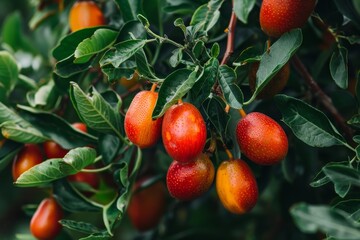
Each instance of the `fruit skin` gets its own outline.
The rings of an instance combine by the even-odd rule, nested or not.
[[[194,161],[184,163],[173,161],[168,170],[167,175],[167,187],[169,192],[171,196],[180,200],[190,200],[198,197],[208,191],[212,184],[214,180],[215,172],[214,167],[212,162],[206,154],[202,154]]]
[[[157,226],[161,219],[163,215],[165,210],[166,200],[166,189],[164,183],[160,181],[157,182],[148,187],[141,190],[138,190],[142,183],[149,179],[145,177],[136,182],[134,189],[133,188],[134,193],[130,201],[127,211],[130,219],[134,227],[140,231],[144,231],[148,230]]]
[[[124,124],[126,134],[130,141],[141,148],[146,148],[155,145],[160,137],[161,133],[161,128],[163,119],[162,117],[155,120],[152,119],[152,114],[155,107],[156,102],[158,98],[158,93],[151,91],[142,91],[137,93],[130,105],[127,112],[126,112]]]
[[[100,181],[99,175],[97,173],[79,172],[73,175],[70,175],[66,178],[70,181],[74,182],[78,182],[85,183],[89,185],[94,189],[96,189],[99,187]],[[87,167],[87,169],[93,169],[93,167]]]
[[[257,96],[256,98],[259,99],[267,99],[271,98],[278,93],[284,89],[288,81],[290,74],[290,64],[286,63],[279,71],[268,83],[260,92]],[[259,66],[259,62],[256,62],[252,64],[249,75],[249,85],[252,92],[255,92],[256,86],[256,74],[258,70]]]
[[[34,166],[41,163],[43,160],[43,155],[39,146],[34,144],[25,144],[24,148],[18,153],[13,162],[12,168],[12,172],[13,180],[16,181],[17,179],[21,174],[29,169]]]
[[[30,224],[30,230],[33,236],[41,240],[47,240],[54,239],[60,232],[62,227],[58,221],[62,219],[63,215],[62,209],[59,205],[54,198],[45,198],[40,204],[32,218]]]
[[[69,14],[69,23],[71,31],[74,32],[85,28],[98,26],[106,24],[105,23],[105,19],[103,14],[100,8],[92,1],[77,1],[72,7]]]
[[[81,122],[74,122],[73,124],[72,122],[72,127],[73,127],[85,133],[87,133],[87,128],[86,124],[85,124]]]
[[[48,159],[53,158],[63,158],[68,152],[69,151],[63,148],[57,143],[53,141],[47,141],[43,143],[43,147],[45,154]]]
[[[216,175],[216,189],[221,202],[226,209],[235,214],[243,214],[251,210],[256,204],[258,197],[258,189],[256,180],[249,166],[243,161],[239,159],[231,160],[223,161],[218,168]]]
[[[260,10],[260,24],[261,28],[268,36],[275,37],[279,37],[283,34],[295,28],[301,28],[306,22],[313,10],[315,6],[316,0],[263,0]]]
[[[236,130],[237,141],[239,145],[241,152],[254,162],[261,165],[271,165],[279,162],[287,156],[288,148],[288,140],[286,134],[280,125],[270,117],[258,112],[253,112],[248,114],[238,122]]]
[[[205,145],[207,136],[205,121],[197,108],[193,105],[189,103],[182,103],[171,106],[166,112],[164,116],[162,131],[162,137],[165,149],[170,156],[175,160],[181,162],[188,162],[197,158],[201,153]]]

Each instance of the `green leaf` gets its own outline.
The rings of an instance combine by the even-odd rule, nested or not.
[[[95,226],[89,223],[67,219],[63,219],[58,222],[62,225],[62,226],[68,229],[78,231],[76,232],[88,233],[86,234],[101,233],[102,231],[102,230]]]
[[[115,0],[115,2],[120,10],[125,21],[126,22],[133,20],[136,20],[136,14],[140,12],[141,2],[142,1],[136,0]]]
[[[343,47],[338,48],[340,49],[335,50],[335,51],[332,55],[330,62],[330,72],[332,77],[337,85],[341,88],[346,89],[348,86],[348,62],[347,57],[348,59],[347,49]]]
[[[54,182],[53,183],[53,187],[54,195],[57,201],[62,207],[65,210],[71,212],[97,212],[101,211],[101,206],[98,205],[81,196],[77,190],[67,181],[65,179],[61,179]]]
[[[238,19],[244,23],[245,24],[247,24],[247,21],[248,17],[256,2],[256,0],[234,0],[234,11]]]
[[[97,138],[87,133],[85,133],[77,129],[72,126],[65,120],[59,116],[55,114],[48,112],[39,110],[18,104],[18,108],[23,111],[21,111],[22,116],[45,135],[52,139],[54,141],[61,145],[64,149],[69,149],[93,144],[97,142]]]
[[[220,47],[218,43],[216,42],[215,42],[212,47],[211,50],[211,57],[216,58],[219,56],[220,52]]]
[[[58,45],[53,49],[52,53],[53,57],[59,61],[61,61],[67,59],[74,55],[74,53],[78,45],[85,39],[87,39],[94,35],[95,31],[104,27],[94,27],[92,28],[87,28],[83,29],[73,32],[70,34],[61,39],[59,45]]]
[[[187,69],[179,69],[170,74],[164,81],[161,86],[157,102],[153,112],[153,118],[157,118],[162,116],[168,108],[174,104],[188,92],[192,88],[196,81],[203,73],[203,72],[197,77],[198,70],[191,71]]]
[[[346,199],[335,204],[333,207],[344,211],[348,213],[353,220],[359,222],[360,218],[360,199]]]
[[[14,57],[9,53],[5,51],[0,51],[0,80],[1,78],[0,85],[0,91],[3,91],[7,93],[7,94],[11,92],[15,86],[16,83],[18,79],[19,73],[19,69],[16,61]]]
[[[296,224],[303,232],[308,233],[315,233],[318,231],[324,232],[330,236],[335,238],[342,239],[358,239],[360,235],[360,224],[352,220],[346,212],[337,209],[333,209],[327,206],[316,206],[308,205],[305,203],[300,203],[293,206],[290,210],[290,212]]]
[[[243,94],[241,90],[235,83],[236,79],[237,79],[235,71],[231,68],[226,65],[223,65],[219,67],[219,83],[223,92],[225,99],[230,106],[231,107],[235,109],[240,109],[242,108],[243,100]]]
[[[37,108],[35,107],[40,107],[43,109],[53,109],[59,99],[59,94],[57,88],[56,90],[55,82],[51,79],[48,83],[42,86],[37,90],[35,91],[27,92],[27,100],[32,107]]]
[[[91,57],[96,54],[103,51],[111,46],[115,41],[118,34],[118,32],[112,30],[106,29],[99,29],[95,31],[93,35],[89,38],[84,39],[77,47],[74,54],[75,54],[75,63],[85,63],[90,60]]]
[[[103,73],[107,76],[108,80],[111,84],[116,84],[120,78],[125,77],[128,79],[131,79],[133,75],[135,70],[131,68],[120,68],[122,67],[116,68],[111,65],[106,65],[101,68]]]
[[[91,68],[93,63],[93,61],[89,61],[85,63],[77,64],[74,63],[75,59],[75,58],[72,54],[72,56],[66,59],[60,61],[56,63],[54,72],[61,77],[66,78],[68,78],[78,73],[83,72]]]
[[[254,47],[248,47],[241,52],[238,58],[234,61],[233,65],[236,66],[241,66],[246,64],[247,63],[258,62],[260,61],[262,56],[260,55],[259,54],[258,50]]]
[[[197,41],[192,50],[193,53],[195,57],[199,59],[200,57],[201,59],[201,55],[206,51],[205,43],[203,41],[199,40],[200,41]]]
[[[6,138],[17,142],[24,143],[33,143],[35,144],[44,142],[49,139],[49,138],[45,136],[39,131],[35,128],[29,127],[23,127],[13,122],[9,121],[7,122],[3,122],[0,126],[2,135]]]
[[[155,74],[148,61],[144,51],[145,50],[141,49],[135,53],[135,59],[137,67],[137,71],[139,72],[141,76],[154,82],[162,82],[163,80],[164,79],[159,79]]]
[[[334,4],[335,3],[338,10],[344,15],[348,18],[352,20],[353,23],[360,27],[360,17],[358,13],[356,11],[353,0],[334,0]]]
[[[253,101],[256,97],[267,84],[277,73],[289,60],[291,57],[297,50],[300,46],[302,42],[302,34],[300,29],[295,29],[291,31],[284,34],[270,47],[269,51],[267,51],[262,55],[260,63],[259,68],[256,75],[256,89],[253,95],[249,101],[244,104],[246,105]]]
[[[201,25],[201,29],[207,32],[208,31],[216,24],[220,16],[220,12],[219,10],[224,0],[210,0],[208,3],[201,6],[195,11],[192,17],[190,24],[191,25],[193,26],[197,24]]]
[[[174,68],[178,66],[178,65],[182,60],[183,55],[182,53],[182,49],[179,48],[175,49],[172,53],[172,55],[169,60],[170,65]]]
[[[101,66],[108,64],[112,64],[115,67],[119,67],[121,63],[125,62],[127,60],[135,54],[136,52],[144,47],[146,43],[146,40],[140,40],[136,39],[136,40],[131,39],[117,44],[112,48],[105,52],[105,53],[100,61]]]
[[[347,121],[348,124],[353,126],[354,127],[360,128],[360,114],[357,114],[353,116]]]
[[[133,20],[126,23],[121,29],[118,35],[118,37],[117,41],[121,42],[127,40],[132,39],[131,36],[131,35],[135,37],[137,39],[145,39],[147,38],[147,34],[142,24],[137,20]]]
[[[334,183],[335,191],[341,198],[345,197],[349,190],[351,186],[352,185],[360,187],[360,172],[357,170],[348,166],[343,165],[339,164],[330,164],[332,165],[328,165],[324,166],[322,170],[330,180]]]
[[[174,21],[174,26],[179,27],[183,32],[185,36],[186,33],[186,27],[183,20],[184,19],[178,18]]]
[[[280,94],[280,95],[275,96],[275,100],[283,116],[283,120],[291,129],[297,138],[298,138],[307,144],[314,147],[327,147],[335,145],[346,144],[344,139],[335,128],[329,120],[324,113],[318,110],[304,102],[295,98]]]
[[[119,139],[119,138],[114,135],[110,134],[106,134],[99,137],[99,150],[102,157],[102,160],[105,165],[110,164],[117,155],[117,154],[119,150],[122,145]]]
[[[0,171],[1,171],[13,160],[15,156],[21,149],[23,145],[13,141],[3,139],[0,143]]]
[[[79,116],[86,125],[93,129],[102,133],[114,133],[118,136],[122,136],[121,132],[122,126],[121,127],[122,121],[121,116],[119,112],[121,106],[113,107],[97,92],[95,88],[91,88],[88,94],[84,93],[80,87],[76,83],[72,82],[70,90],[70,97],[73,104]],[[121,102],[119,97],[119,102]]]
[[[70,175],[75,174],[87,166],[93,163],[95,159],[96,155],[96,151],[92,148],[86,147],[76,148],[69,151],[63,158],[59,158],[49,159],[31,168],[20,175],[15,184],[20,187],[29,187],[42,185],[67,176]]]

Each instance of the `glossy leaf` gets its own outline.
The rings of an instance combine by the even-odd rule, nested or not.
[[[59,45],[58,45],[53,49],[52,53],[54,57],[55,58],[59,61],[61,61],[69,58],[74,55],[76,49],[79,44],[85,39],[89,38],[94,35],[95,31],[102,28],[98,27],[94,27],[92,28],[87,28],[83,29],[73,32],[61,39]]]
[[[197,24],[201,25],[201,28],[207,32],[208,31],[215,25],[218,20],[220,15],[220,11],[219,10],[223,2],[223,0],[210,0],[208,3],[201,6],[195,11],[192,17],[190,24],[191,25],[193,26]]]
[[[95,226],[89,223],[67,219],[63,219],[59,221],[62,226],[68,229],[73,230],[84,233],[90,234],[94,233],[98,233],[102,232],[102,230]]]
[[[22,116],[34,126],[54,141],[61,145],[63,148],[68,149],[85,146],[87,145],[96,143],[97,139],[95,136],[83,132],[77,129],[70,125],[67,121],[55,114],[21,105],[18,106],[21,111]]]
[[[360,114],[357,114],[353,116],[347,121],[348,124],[358,128],[360,128]]]
[[[26,96],[30,106],[35,107],[40,107],[43,109],[52,109],[55,105],[59,99],[59,95],[58,91],[55,86],[55,82],[51,80],[46,84],[40,87],[37,91],[33,91],[29,92]]]
[[[117,41],[121,42],[127,40],[132,39],[131,36],[131,35],[135,37],[137,39],[146,39],[147,35],[147,34],[142,24],[137,20],[132,20],[134,21],[128,21],[121,29],[118,35]]]
[[[350,19],[359,27],[360,27],[360,17],[358,13],[356,11],[354,5],[354,1],[350,0],[334,0],[334,2],[341,13]]]
[[[237,79],[235,71],[231,68],[226,65],[223,65],[219,67],[219,83],[223,92],[225,98],[227,102],[230,106],[231,107],[235,109],[240,109],[242,108],[243,100],[243,94],[241,90],[235,83],[236,79]]]
[[[343,138],[328,119],[325,114],[304,102],[295,98],[284,95],[278,95],[274,98],[283,116],[283,120],[291,129],[295,135],[297,137],[308,145],[316,147],[326,147],[336,145],[347,144]]]
[[[169,107],[170,107],[185,95],[192,87],[195,83],[197,78],[197,70],[193,71],[186,69],[179,69],[169,75],[164,81],[161,86],[155,108],[153,112],[153,118],[157,118],[162,116]]]
[[[234,11],[238,19],[244,23],[247,24],[248,17],[251,11],[255,5],[256,1],[257,0],[234,0]]]
[[[13,56],[9,53],[5,51],[0,51],[0,80],[1,78],[0,85],[0,91],[3,91],[8,93],[13,90],[14,87],[18,79],[19,73],[19,68],[16,61]]]
[[[81,196],[77,191],[69,182],[64,179],[61,179],[54,182],[53,183],[53,187],[54,195],[56,198],[57,202],[61,205],[64,210],[71,212],[80,212],[84,211],[89,212],[97,212],[101,211],[101,209],[99,205],[89,201]]]
[[[345,199],[335,204],[334,207],[338,209],[342,210],[348,213],[353,220],[358,222],[360,219],[360,199]]]
[[[144,51],[145,50],[141,49],[135,53],[135,59],[137,67],[137,70],[140,74],[141,75],[150,80],[156,82],[162,82],[163,80],[164,79],[159,79],[155,74],[152,68],[151,68]]]
[[[341,88],[346,89],[348,86],[348,58],[347,49],[343,47],[341,47],[335,51],[332,55],[330,62],[330,72],[332,77],[337,85]]]
[[[20,187],[29,187],[43,185],[67,176],[70,175],[75,174],[87,166],[93,163],[95,159],[96,155],[96,151],[94,149],[87,147],[80,148],[76,148],[69,151],[63,158],[59,158],[49,159],[31,168],[20,175],[15,184]]]
[[[216,130],[217,134],[219,134],[225,141],[225,137],[227,133],[227,127],[229,123],[230,119],[230,116],[224,111],[225,107],[225,103],[220,99],[217,97],[212,97],[205,101],[203,105],[207,117],[205,120],[206,122],[210,121]]]
[[[183,20],[184,19],[178,18],[174,21],[174,26],[179,27],[183,32],[185,36],[186,33],[186,27]]]
[[[247,103],[247,104],[253,101],[260,92],[267,84],[277,73],[289,60],[292,56],[302,44],[302,34],[300,29],[295,29],[282,35],[276,42],[271,45],[270,49],[263,54],[261,58],[260,64],[256,76],[256,88],[254,93],[250,100]]]
[[[129,0],[115,0],[115,2],[120,10],[122,14],[125,21],[125,22],[133,20],[136,20],[136,14],[139,13],[139,10],[141,6],[141,1],[137,0],[133,1]]]
[[[347,213],[337,209],[333,209],[327,206],[316,206],[308,205],[304,203],[299,203],[294,206],[289,210],[296,224],[303,232],[310,233],[315,233],[318,231],[324,232],[330,236],[335,238],[342,239],[351,239],[356,240],[360,235],[360,224],[352,220]]]
[[[137,39],[135,40],[131,39],[117,44],[106,52],[100,61],[101,66],[108,64],[112,64],[115,67],[119,67],[121,63],[125,62],[127,60],[131,57],[139,50],[143,48],[146,43],[146,40],[141,40]]]
[[[54,72],[61,77],[66,78],[68,78],[78,73],[84,72],[85,71],[91,68],[93,63],[92,61],[89,61],[85,63],[74,64],[75,58],[73,55],[68,58],[60,61],[56,63]]]
[[[97,91],[95,88],[91,88],[88,94],[82,91],[82,90],[76,83],[72,82],[71,84],[70,93],[71,100],[79,116],[86,125],[95,130],[104,133],[114,133],[121,136],[121,117],[119,111],[120,107],[119,105],[115,108],[110,105]]]
[[[9,140],[4,139],[0,140],[0,171],[1,171],[13,160],[15,156],[22,147],[23,146],[22,144]]]
[[[106,65],[102,67],[102,72],[107,76],[108,80],[111,84],[116,84],[120,78],[125,77],[128,79],[131,79],[134,73],[134,69],[128,68],[116,68],[111,65]]]
[[[75,63],[85,63],[90,60],[90,59],[93,55],[105,50],[106,49],[110,47],[115,41],[118,34],[118,32],[112,30],[106,29],[99,29],[95,31],[93,35],[89,38],[84,39],[77,47],[74,54],[75,54]]]
[[[22,126],[10,121],[0,124],[0,126],[2,135],[6,138],[17,142],[24,143],[35,143],[33,144],[41,143],[47,140],[49,140],[49,138],[43,135],[40,131],[35,128],[29,127],[22,127]]]
[[[99,139],[99,150],[102,157],[102,160],[104,164],[110,164],[116,156],[121,146],[121,142],[120,142],[119,138],[114,135],[108,134],[104,134],[106,135],[102,135]]]
[[[183,56],[182,51],[183,50],[178,48],[176,49],[172,52],[172,55],[169,60],[170,65],[175,68],[175,67],[179,66],[178,65],[181,61]]]

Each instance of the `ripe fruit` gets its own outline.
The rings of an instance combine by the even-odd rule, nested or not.
[[[73,175],[70,175],[67,177],[69,181],[76,182],[85,183],[89,185],[94,189],[97,189],[99,186],[100,181],[99,176],[97,173],[79,172]],[[93,167],[87,167],[87,169],[93,169]]]
[[[201,154],[206,142],[206,126],[203,117],[197,108],[193,105],[189,103],[182,103],[171,106],[166,112],[164,116],[162,131],[162,136],[164,145],[167,152],[174,160],[181,162],[188,162],[194,160]]]
[[[24,148],[18,153],[13,162],[12,168],[12,172],[13,180],[16,181],[17,179],[21,174],[29,169],[34,166],[41,163],[43,160],[43,155],[39,146],[34,144],[25,144]]]
[[[33,236],[39,239],[43,240],[54,239],[58,235],[61,230],[61,224],[57,221],[62,220],[63,212],[60,206],[54,198],[47,198],[42,201],[36,211],[31,220],[30,225],[30,230]]]
[[[241,152],[245,154],[249,159],[258,164],[265,165],[270,165],[278,163],[286,156],[288,149],[288,140],[284,131],[280,125],[270,117],[258,112],[252,112],[240,120],[237,125],[236,132],[237,139]]]
[[[282,90],[283,90],[286,85],[290,75],[290,64],[286,63],[279,71],[268,83],[260,92],[257,96],[258,99],[267,99],[272,97],[278,93]],[[256,88],[256,74],[258,70],[259,66],[259,62],[257,62],[252,64],[251,69],[249,75],[249,83],[251,91],[254,92]]]
[[[141,148],[144,148],[152,146],[157,142],[160,137],[162,121],[162,117],[155,120],[152,119],[152,114],[158,97],[158,93],[153,91],[141,91],[135,96],[130,105],[126,114],[124,123],[125,129],[126,134],[130,141]]]
[[[258,190],[256,180],[249,166],[243,161],[239,159],[231,160],[223,161],[220,165],[217,171],[216,178],[216,189],[221,202],[226,209],[233,213],[238,214],[242,214],[247,212],[251,210],[256,204],[258,197]]]
[[[279,37],[283,34],[295,28],[301,28],[306,22],[313,10],[315,6],[315,0],[263,0],[260,11],[260,25],[262,29],[268,36],[275,37]]]
[[[106,24],[105,23],[105,19],[103,14],[100,8],[92,1],[77,1],[72,7],[69,14],[69,23],[71,31],[74,32],[81,29],[85,28],[98,26]]]
[[[214,179],[215,172],[213,164],[209,158],[206,154],[202,154],[194,161],[184,163],[173,161],[168,170],[167,175],[167,187],[171,196],[178,199],[183,200],[190,200],[198,197],[208,191],[212,184]]]
[[[155,227],[159,222],[163,214],[165,209],[166,199],[166,190],[163,182],[159,181],[148,187],[143,189],[139,190],[140,186],[147,180],[147,178],[143,178],[136,182],[134,189],[134,193],[129,204],[128,209],[128,214],[131,221],[134,227],[141,231],[145,231]]]
[[[69,150],[63,148],[57,143],[53,141],[47,141],[43,143],[43,147],[46,157],[50,159],[51,158],[62,158],[67,154]],[[72,124],[73,127],[81,131],[86,132],[87,132],[87,127],[84,123],[78,122],[76,122]]]

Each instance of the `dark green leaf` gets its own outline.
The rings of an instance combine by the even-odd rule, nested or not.
[[[357,114],[353,116],[347,121],[348,124],[358,128],[360,128],[360,114]]]
[[[22,147],[23,145],[13,141],[3,139],[0,143],[0,171],[4,169],[14,158],[15,156]]]
[[[112,30],[106,29],[99,29],[95,31],[93,35],[89,38],[84,39],[77,47],[74,54],[75,56],[75,63],[85,63],[90,60],[93,55],[105,50],[106,49],[110,47],[115,41],[118,34],[118,32]]]
[[[332,77],[337,85],[341,88],[346,89],[348,86],[348,58],[347,49],[343,47],[341,47],[335,51],[332,55],[330,62],[330,72]]]
[[[202,105],[204,106],[207,117],[205,120],[206,122],[210,121],[216,130],[217,134],[223,138],[224,141],[227,133],[227,128],[230,120],[230,116],[224,111],[225,107],[225,103],[218,97],[213,97],[209,99]]]
[[[35,143],[33,144],[45,142],[47,140],[49,140],[49,138],[43,135],[40,131],[35,128],[29,127],[23,127],[19,125],[14,122],[9,121],[7,122],[3,122],[0,126],[2,135],[6,138],[17,142],[24,143]]]
[[[219,67],[219,83],[223,92],[225,98],[227,102],[232,108],[236,109],[240,109],[242,108],[243,100],[243,95],[241,90],[235,83],[236,79],[237,79],[235,71],[231,68],[226,65],[223,65]]]
[[[135,59],[137,67],[137,70],[140,74],[142,76],[145,78],[155,82],[161,82],[164,80],[162,79],[157,78],[149,63],[148,62],[147,58],[143,49],[141,49],[135,53]]]
[[[26,96],[30,106],[34,107],[40,107],[43,109],[53,109],[59,98],[59,94],[55,85],[54,81],[50,80],[48,83],[42,86],[36,91],[34,91],[28,92]]]
[[[202,41],[197,41],[192,50],[193,53],[196,58],[200,58],[201,56],[204,52],[205,51],[206,51],[205,43]]]
[[[63,219],[59,221],[62,226],[68,229],[73,230],[84,233],[90,234],[94,233],[98,233],[102,232],[102,230],[93,225],[89,223],[77,221],[67,219]]]
[[[360,17],[356,10],[354,6],[354,1],[350,0],[334,0],[338,10],[344,15],[348,18],[352,20],[359,28],[360,26]]]
[[[197,24],[201,25],[201,29],[207,32],[208,31],[215,25],[218,20],[220,15],[220,11],[219,10],[223,2],[223,0],[210,0],[208,3],[201,6],[195,11],[192,17],[190,24],[191,25],[193,26]]]
[[[114,135],[108,134],[104,134],[106,135],[102,135],[99,139],[99,149],[100,153],[102,156],[102,160],[106,165],[111,163],[116,156],[121,146],[121,142],[120,142],[119,138]]]
[[[178,18],[174,21],[174,26],[178,27],[182,30],[185,35],[186,33],[186,27],[183,20],[184,19]]]
[[[111,65],[106,65],[102,67],[102,69],[103,73],[107,76],[108,80],[111,84],[116,84],[120,78],[124,77],[128,79],[131,79],[134,73],[134,69],[128,68],[116,68]]]
[[[220,47],[218,43],[216,43],[218,42],[214,43],[211,49],[211,55],[213,58],[217,58],[219,56],[220,52]]]
[[[59,204],[66,210],[70,212],[97,212],[101,211],[101,209],[99,205],[89,201],[86,199],[80,196],[80,195],[75,188],[73,188],[69,182],[64,179],[60,179],[62,180],[58,180],[53,183],[53,187],[54,195]]]
[[[187,69],[179,69],[172,73],[166,78],[162,84],[160,89],[158,99],[155,108],[153,112],[153,118],[157,118],[162,116],[169,107],[170,107],[180,99],[192,88],[195,83],[197,78],[198,78],[197,74],[197,70],[193,71],[193,72]],[[201,72],[200,78],[202,74]]]
[[[139,8],[140,10],[141,5],[139,0],[115,0],[115,2],[120,10],[125,21],[126,22],[133,20],[136,20],[136,14],[139,13]]]
[[[252,102],[261,91],[283,66],[288,62],[291,57],[297,50],[300,46],[302,42],[302,34],[300,29],[295,29],[291,31],[284,34],[270,47],[269,51],[266,51],[262,56],[260,63],[259,68],[256,75],[256,90],[251,98],[246,104]]]
[[[147,18],[144,16],[140,14],[137,15],[138,20],[142,23],[143,26],[147,28],[150,27],[150,24]]]
[[[314,206],[308,205],[304,203],[299,203],[294,206],[289,210],[296,224],[303,232],[308,233],[315,233],[320,230],[320,231],[324,232],[330,236],[335,238],[352,240],[358,239],[360,235],[360,225],[351,219],[347,213],[337,209],[333,209],[327,206]]]
[[[97,138],[87,133],[85,133],[77,129],[70,125],[67,121],[55,114],[48,112],[39,110],[25,106],[20,105],[18,106],[22,111],[22,116],[47,136],[62,146],[63,148],[68,149],[85,146],[87,145],[96,143]]]
[[[350,36],[343,36],[344,38],[348,40],[350,44],[360,44],[360,36],[357,36],[354,35]]]
[[[256,0],[234,0],[234,11],[238,19],[244,23],[247,24],[247,21],[248,17],[256,2]]]
[[[61,77],[66,78],[68,78],[78,73],[83,72],[91,68],[93,63],[92,61],[89,61],[85,63],[79,64],[74,64],[75,58],[72,54],[72,56],[66,59],[60,61],[56,63],[54,72]]]
[[[357,99],[357,102],[360,103],[360,71],[358,71],[356,75],[356,80],[355,91],[355,95]]]
[[[126,23],[121,29],[119,33],[117,41],[121,42],[127,40],[131,39],[131,35],[135,37],[137,39],[146,39],[147,35],[145,30],[142,24],[137,20],[133,20]]]
[[[241,52],[239,56],[235,61],[233,64],[235,66],[241,66],[247,63],[258,62],[261,60],[261,56],[258,51],[258,50],[253,47],[248,47]]]
[[[77,111],[80,118],[91,128],[102,133],[114,133],[118,136],[121,136],[122,122],[121,117],[119,112],[120,108],[119,104],[116,108],[112,107],[96,90],[94,87],[89,90],[89,94],[84,93],[81,89],[76,83],[72,82],[71,84],[70,93],[71,100],[74,106]],[[119,97],[119,102],[121,102]]]
[[[118,67],[124,62],[134,55],[137,51],[143,48],[146,43],[146,40],[140,40],[136,39],[136,40],[131,39],[117,44],[112,48],[110,49],[105,53],[100,61],[101,66],[108,64],[112,64],[114,67]]]
[[[334,205],[335,208],[342,210],[348,213],[353,220],[359,222],[360,218],[360,199],[348,199],[339,202]]]
[[[284,95],[278,95],[274,98],[283,116],[283,120],[291,129],[296,136],[297,137],[308,145],[316,147],[325,147],[342,144],[347,144],[343,138],[328,119],[325,114],[304,102],[295,98]]]
[[[353,139],[356,143],[360,144],[360,135],[357,135],[353,137]]]
[[[95,159],[96,155],[96,151],[94,149],[87,147],[80,148],[76,148],[71,150],[62,158],[56,158],[47,160],[31,168],[20,175],[15,184],[20,187],[29,187],[43,185],[67,176],[70,175],[75,174],[87,166],[93,163]]]
[[[62,39],[61,40],[58,46],[56,46],[52,52],[53,56],[59,61],[61,61],[69,58],[74,55],[74,53],[78,45],[85,39],[90,38],[94,34],[96,30],[100,29],[100,27],[95,27],[91,28],[87,28],[76,31],[71,33],[72,34],[67,35]]]

